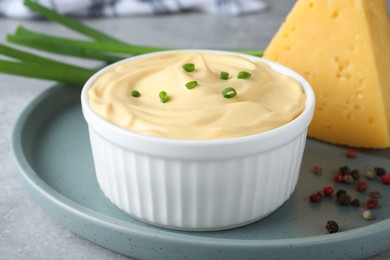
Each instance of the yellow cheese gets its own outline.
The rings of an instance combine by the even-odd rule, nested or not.
[[[309,128],[309,136],[314,138],[333,143],[357,147],[380,148],[390,147],[390,24],[386,6],[386,0],[298,0],[286,20],[272,40],[265,52],[265,58],[276,61],[292,68],[302,75],[311,83],[316,95],[316,106],[314,118]]]

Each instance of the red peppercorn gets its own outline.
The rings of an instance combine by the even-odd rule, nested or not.
[[[356,157],[357,153],[356,154],[356,150],[352,149],[348,149],[347,154],[346,152],[346,156],[349,158],[353,158]]]
[[[366,202],[366,204],[367,208],[372,209],[372,208],[376,208],[378,204],[378,200],[374,199],[368,199]]]
[[[390,183],[390,172],[389,174],[385,174],[381,176],[381,180],[383,184],[389,185]]]
[[[309,198],[310,200],[310,202],[315,203],[319,202],[322,198],[321,194],[322,193],[319,192],[311,194]]]
[[[339,172],[338,171],[334,177],[334,181],[338,183],[340,183],[344,181],[344,176]]]
[[[363,181],[359,181],[361,182],[358,182],[357,189],[357,191],[362,192],[366,190],[367,188],[367,183]]]
[[[334,188],[331,186],[327,186],[323,187],[323,194],[328,197],[332,195],[334,191]]]

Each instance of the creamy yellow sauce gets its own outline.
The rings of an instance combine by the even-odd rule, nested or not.
[[[300,84],[295,80],[271,69],[267,64],[260,62],[254,62],[239,56],[215,54],[207,52],[182,52],[178,51],[145,58],[120,64],[102,74],[93,84],[88,92],[89,104],[96,113],[115,124],[135,132],[147,135],[177,139],[189,139],[202,140],[238,137],[255,134],[279,127],[289,122],[298,116],[304,110],[306,98]],[[232,98],[225,98],[221,93],[224,89],[230,87],[234,88],[238,94]],[[187,72],[181,67],[187,63],[192,63],[196,66],[194,72]],[[159,94],[162,90],[168,93],[169,99],[165,104],[160,101]],[[250,78],[246,79],[237,78],[239,71],[245,71],[251,74]],[[184,84],[191,81],[197,81],[199,85],[189,90]],[[220,71],[229,72],[228,81],[220,78]],[[133,90],[137,90],[141,95],[135,98],[130,94]]]

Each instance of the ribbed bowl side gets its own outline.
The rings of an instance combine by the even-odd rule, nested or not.
[[[90,127],[90,135],[98,183],[106,196],[118,207],[132,216],[146,222],[170,228],[186,230],[213,230],[233,227],[252,222],[266,216],[275,210],[286,201],[294,190],[298,179],[299,171],[306,138],[306,132],[290,142],[273,150],[250,156],[223,160],[178,160],[135,153],[112,144],[97,134]]]

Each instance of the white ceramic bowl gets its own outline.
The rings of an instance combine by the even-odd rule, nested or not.
[[[102,191],[115,205],[135,218],[151,224],[168,228],[184,230],[216,230],[232,228],[256,221],[270,214],[284,203],[294,191],[298,179],[306,138],[306,132],[313,115],[315,99],[311,87],[301,76],[286,67],[267,60],[251,56],[228,52],[210,51],[240,56],[267,63],[275,70],[292,77],[299,81],[306,95],[306,106],[303,112],[294,120],[278,128],[262,133],[243,137],[219,140],[178,140],[148,136],[129,131],[113,124],[96,114],[90,107],[87,97],[87,91],[97,78],[108,70],[119,64],[159,53],[136,56],[111,65],[99,71],[86,82],[81,97],[83,113],[88,125],[97,179]],[[211,50],[186,50],[208,52]]]

